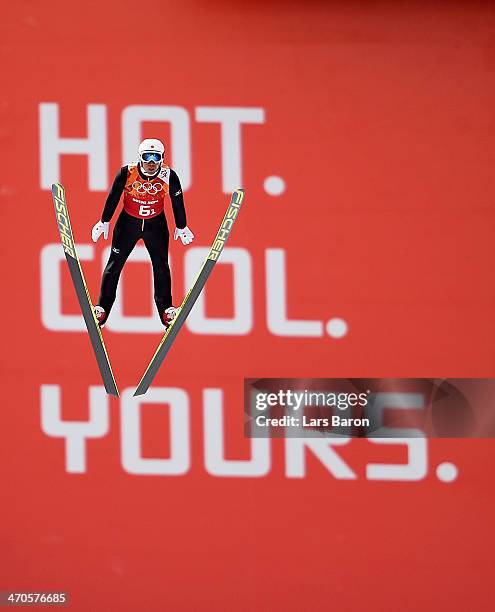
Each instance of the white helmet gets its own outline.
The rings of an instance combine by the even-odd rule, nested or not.
[[[163,144],[160,140],[156,139],[144,139],[140,144],[138,148],[138,153],[141,158],[142,153],[147,152],[159,152],[163,157],[165,149]]]
[[[140,161],[141,172],[147,176],[153,176],[158,171],[151,172],[147,172],[144,170],[143,163],[149,161],[149,159],[145,159],[146,154],[155,154],[159,154],[159,159],[155,159],[154,161],[160,164],[163,159],[164,152],[165,148],[163,144],[160,140],[156,139],[144,139],[140,144],[138,148],[138,152]],[[152,157],[151,155],[148,157]]]

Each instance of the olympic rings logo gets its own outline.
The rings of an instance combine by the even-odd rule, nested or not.
[[[132,189],[139,194],[147,193],[151,195],[154,195],[163,190],[163,185],[160,183],[143,182],[139,181],[135,181],[132,185]]]

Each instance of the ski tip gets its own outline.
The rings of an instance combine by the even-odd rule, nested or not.
[[[65,195],[65,190],[62,184],[60,183],[53,183],[52,186],[52,195],[59,198],[63,198]]]
[[[241,204],[244,198],[244,189],[240,188],[237,188],[232,194],[231,203],[240,204]]]
[[[133,395],[133,397],[138,397],[136,396],[144,395],[146,391],[139,390],[139,389],[140,388],[136,389]]]

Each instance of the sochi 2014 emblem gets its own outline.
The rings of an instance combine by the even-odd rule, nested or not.
[[[142,182],[136,180],[132,185],[132,189],[138,194],[143,194],[147,193],[151,195],[154,195],[163,190],[163,185],[158,182]]]

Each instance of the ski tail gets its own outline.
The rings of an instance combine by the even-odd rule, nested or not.
[[[185,297],[174,319],[162,338],[156,350],[135,391],[134,396],[142,395],[146,392],[154,379],[161,365],[206,283],[211,272],[223,249],[232,229],[244,198],[244,189],[238,189],[233,192],[226,212],[209,252],[192,285]]]
[[[77,253],[71,226],[64,187],[59,183],[53,183],[52,188],[52,194],[59,233],[73,283],[101,375],[106,391],[109,395],[120,396],[110,363],[101,331],[94,313],[94,309]]]

